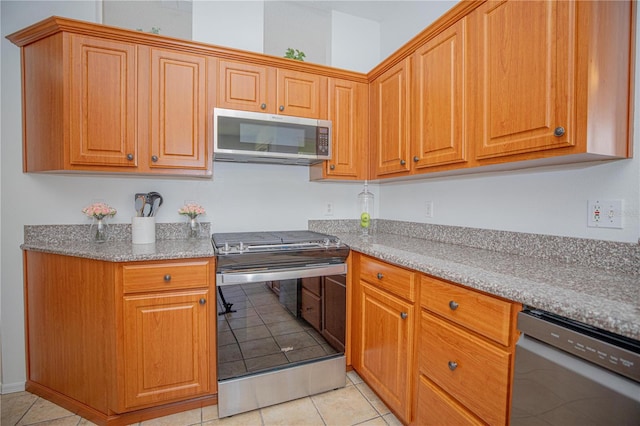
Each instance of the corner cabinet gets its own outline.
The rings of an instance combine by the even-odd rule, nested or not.
[[[533,2],[510,1],[505,2],[487,1],[470,15],[470,28],[474,35],[471,47],[475,53],[469,70],[475,81],[475,108],[473,113],[476,117],[474,133],[476,157],[481,165],[486,164],[579,154],[578,160],[630,157],[629,147],[632,97],[632,54],[635,1],[560,1],[546,0]]]
[[[30,251],[24,253],[27,356],[27,390],[44,397],[98,424],[125,424],[215,403],[217,388],[215,352],[216,326],[214,260],[205,258],[164,261],[117,263]]]
[[[408,174],[411,164],[408,157],[410,152],[410,107],[409,103],[411,64],[410,57],[395,65],[371,82],[370,87],[370,118],[372,161],[372,178],[381,178],[393,175]]]
[[[326,179],[355,180],[364,180],[368,178],[369,161],[368,130],[368,95],[368,88],[366,84],[342,79],[330,78],[328,86],[328,118],[332,123],[332,159],[310,166],[310,180]]]

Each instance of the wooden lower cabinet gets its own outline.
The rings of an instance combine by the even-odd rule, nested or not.
[[[357,283],[354,298],[352,341],[352,363],[354,368],[363,379],[404,424],[411,422],[411,406],[413,383],[413,360],[415,329],[415,303],[397,295],[394,291],[404,294],[410,294],[408,288],[413,281],[411,272],[395,267],[365,256],[360,256],[356,274]],[[395,286],[386,288],[376,282],[378,276],[382,282],[392,282]],[[410,278],[404,282],[406,289],[398,285],[401,277]],[[380,272],[375,273],[376,267]]]
[[[215,267],[213,259],[192,259],[119,263],[30,251],[24,251],[27,358],[27,390],[43,397],[98,424],[129,424],[156,417],[216,403],[215,334]]]
[[[515,345],[517,340],[516,317],[521,308],[519,304],[390,264],[360,253],[353,253],[353,295],[351,340],[353,368],[390,409],[403,424],[421,425],[506,425],[509,421]]]
[[[420,374],[418,378],[417,393],[417,402],[416,419],[419,419],[419,425],[428,426],[452,426],[475,425],[481,425],[485,424],[472,414],[455,400],[435,385],[425,376]]]

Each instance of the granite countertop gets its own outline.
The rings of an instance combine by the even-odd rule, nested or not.
[[[184,223],[157,223],[156,228],[156,242],[148,244],[132,244],[130,224],[121,224],[111,225],[108,241],[100,243],[92,240],[89,225],[41,225],[25,226],[25,232],[24,243],[20,246],[24,250],[30,250],[114,262],[123,262],[213,257],[214,252],[210,237],[210,223],[202,223],[201,238],[186,238]]]
[[[360,234],[345,232],[332,232],[354,250],[388,262],[460,284],[517,302],[551,312],[635,339],[640,340],[640,276],[546,259],[536,258],[428,240],[390,233],[377,233],[373,236],[363,238]]]

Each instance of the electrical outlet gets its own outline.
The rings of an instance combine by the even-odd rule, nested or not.
[[[588,201],[588,220],[587,225],[588,227],[611,228],[615,228],[619,229],[623,228],[622,223],[622,206],[623,200],[612,200],[597,199]]]
[[[325,205],[324,211],[324,215],[327,216],[333,216],[334,209],[333,204],[334,203],[328,202]]]
[[[425,204],[425,217],[430,218],[434,217],[433,216],[433,201],[426,201]]]

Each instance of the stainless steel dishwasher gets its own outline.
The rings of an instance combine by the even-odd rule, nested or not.
[[[640,425],[640,342],[547,312],[533,309],[525,309],[518,315],[518,328],[522,333],[516,347],[515,367],[511,417],[511,425],[560,425],[564,426],[579,425]]]

